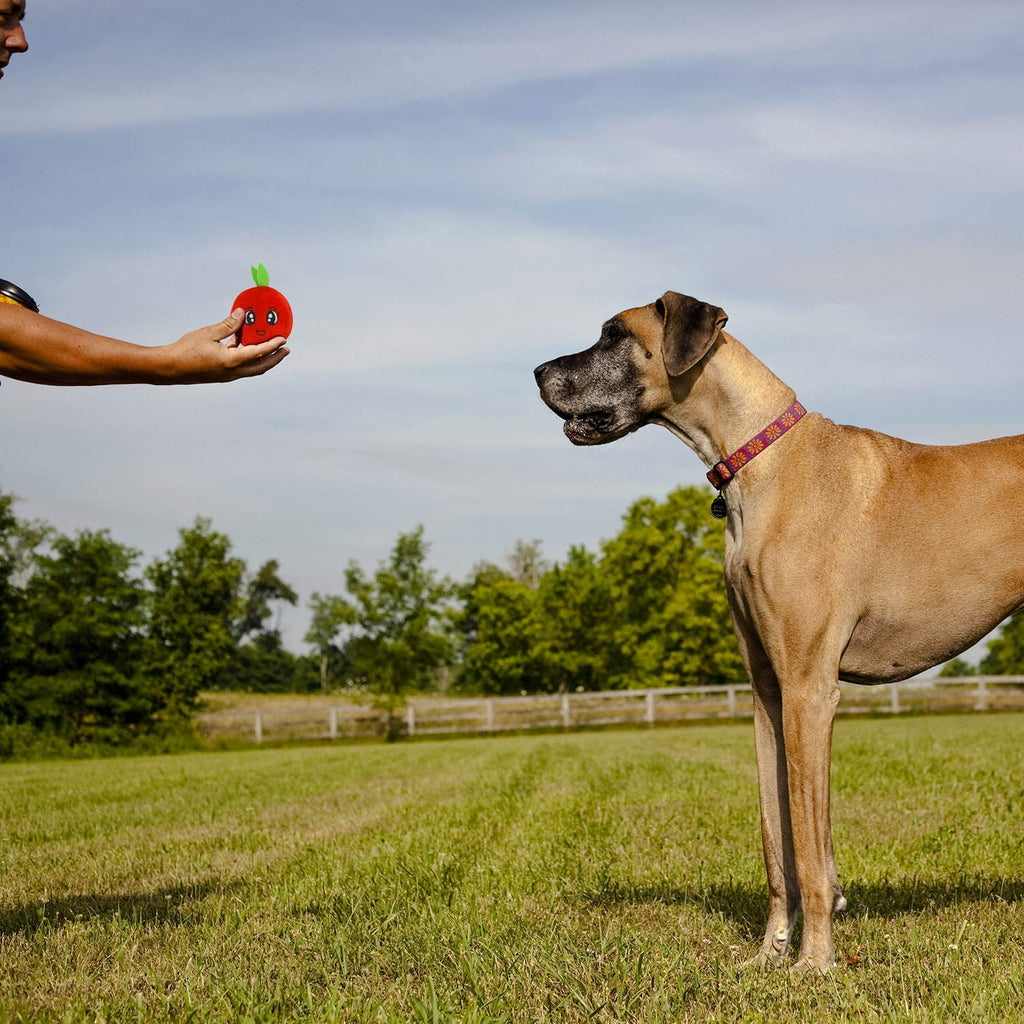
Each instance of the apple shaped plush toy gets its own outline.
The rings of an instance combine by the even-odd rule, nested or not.
[[[278,337],[288,338],[293,327],[293,315],[289,302],[281,292],[269,286],[269,274],[261,262],[257,267],[250,267],[255,287],[249,288],[238,295],[231,309],[243,308],[245,312],[243,324],[236,334],[240,345],[253,345]]]

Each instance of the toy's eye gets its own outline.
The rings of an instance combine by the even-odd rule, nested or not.
[[[251,308],[246,311],[244,322],[248,325],[252,325],[256,323],[256,319],[254,311]]]
[[[272,326],[277,324],[279,319],[276,310],[271,309],[267,312],[266,319],[267,323]]]

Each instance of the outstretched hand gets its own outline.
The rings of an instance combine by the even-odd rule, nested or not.
[[[255,345],[239,346],[236,334],[243,322],[244,312],[240,307],[219,323],[187,333],[176,342],[165,347],[165,352],[168,362],[168,379],[175,383],[196,383],[223,382],[262,374],[282,361],[290,353],[283,337],[277,337]]]

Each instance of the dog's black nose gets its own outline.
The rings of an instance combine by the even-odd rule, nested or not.
[[[547,362],[540,365],[534,370],[535,379],[538,385],[541,384],[544,377],[551,368],[551,362]]]

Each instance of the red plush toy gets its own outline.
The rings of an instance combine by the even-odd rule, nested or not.
[[[293,314],[289,303],[283,294],[269,286],[269,274],[261,262],[257,267],[250,267],[255,286],[240,293],[235,300],[232,309],[244,308],[245,317],[242,327],[235,333],[240,345],[252,345],[278,337],[288,338],[293,327]]]

